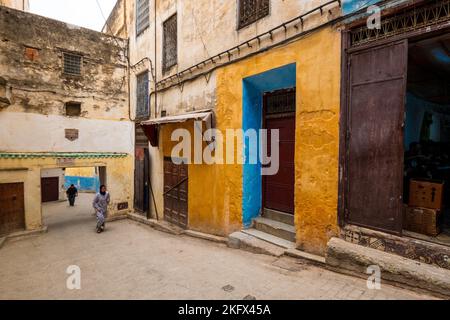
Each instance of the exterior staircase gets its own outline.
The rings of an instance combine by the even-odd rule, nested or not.
[[[282,212],[274,211],[276,210],[265,209],[263,216],[255,219],[254,222],[254,228],[241,231],[246,234],[280,247],[288,249],[295,248],[295,244],[296,236],[294,224],[294,216]]]

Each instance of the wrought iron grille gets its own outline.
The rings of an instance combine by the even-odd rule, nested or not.
[[[163,70],[166,71],[173,66],[177,64],[177,15],[175,14],[164,22],[163,27]]]
[[[266,94],[266,116],[278,114],[292,113],[296,111],[296,94],[295,90],[284,90],[274,93]]]
[[[149,115],[149,77],[148,72],[145,72],[137,76],[137,97],[136,116],[139,118],[147,118]]]
[[[270,0],[239,0],[239,19],[238,28],[242,28],[249,25],[266,16],[269,15],[270,9]]]
[[[136,5],[136,35],[138,36],[149,27],[150,22],[149,19],[150,10],[149,5],[149,0],[137,0]]]
[[[82,57],[79,55],[64,53],[63,56],[63,66],[64,74],[71,75],[81,75],[81,67]]]
[[[412,9],[400,15],[382,19],[380,29],[370,29],[365,26],[350,31],[351,39],[351,46],[358,46],[374,41],[386,38],[426,27],[449,20],[450,18],[450,0],[443,0],[421,7]]]

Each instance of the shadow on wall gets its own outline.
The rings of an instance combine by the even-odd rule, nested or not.
[[[243,79],[243,130],[254,129],[258,131],[262,128],[263,106],[263,93],[268,92],[296,87],[296,64],[295,63],[274,69]],[[253,164],[245,163],[243,169],[243,224],[245,229],[251,227],[252,220],[260,215],[262,203],[262,182],[261,171],[262,167],[258,158],[258,164]],[[245,155],[245,159],[249,159],[249,139],[245,136],[243,154]]]

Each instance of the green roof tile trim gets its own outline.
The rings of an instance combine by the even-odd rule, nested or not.
[[[47,158],[70,159],[91,159],[114,158],[123,158],[129,155],[125,153],[51,153],[53,152],[47,153],[31,153],[33,152],[25,153],[16,153],[0,152],[0,159],[24,159]]]

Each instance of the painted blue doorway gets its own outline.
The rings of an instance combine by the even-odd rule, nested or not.
[[[243,129],[245,133],[250,129],[256,130],[258,142],[259,140],[259,130],[262,129],[263,119],[263,96],[265,92],[272,92],[278,90],[287,89],[296,87],[296,64],[293,63],[252,76],[243,79]],[[244,135],[244,152],[245,160],[243,168],[243,202],[242,207],[244,228],[251,227],[253,219],[257,217],[261,214],[262,200],[262,182],[261,171],[262,167],[259,158],[259,150],[250,149],[250,135]],[[256,164],[250,160],[256,157],[258,159]],[[254,154],[255,150],[258,154]]]

